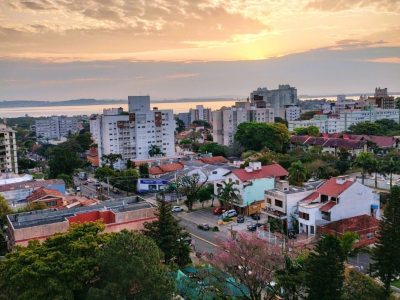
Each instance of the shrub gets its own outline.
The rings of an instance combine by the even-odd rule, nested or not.
[[[213,232],[219,232],[219,227],[218,226],[214,226],[212,229]]]

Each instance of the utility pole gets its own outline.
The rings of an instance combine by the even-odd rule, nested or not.
[[[106,177],[107,181],[107,195],[109,198],[110,193],[110,189],[109,176]]]

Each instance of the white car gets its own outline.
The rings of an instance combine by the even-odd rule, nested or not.
[[[171,210],[173,212],[181,212],[184,210],[179,206],[173,206]]]
[[[78,187],[76,187],[76,191],[78,192],[82,190],[81,189],[78,185]]]
[[[222,216],[224,218],[230,217],[234,217],[238,215],[237,214],[236,210],[232,209],[230,210],[229,210],[223,213]]]

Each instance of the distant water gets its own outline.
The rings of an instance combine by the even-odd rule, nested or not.
[[[65,106],[52,106],[32,107],[10,108],[0,108],[0,118],[6,117],[18,117],[28,115],[32,117],[43,117],[55,115],[64,115],[68,116],[85,115],[98,114],[102,113],[103,109],[108,108],[122,107],[126,112],[128,109],[128,104],[114,104],[110,105],[99,105]],[[214,110],[221,108],[223,106],[230,106],[234,104],[234,99],[229,101],[210,101],[198,102],[200,101],[192,102],[176,102],[170,103],[166,102],[158,103],[152,103],[151,106],[161,109],[173,109],[174,113],[188,112],[190,108],[194,108],[198,105],[203,105]]]

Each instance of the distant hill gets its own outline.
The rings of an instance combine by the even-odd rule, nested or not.
[[[75,106],[86,105],[117,104],[123,104],[128,102],[125,100],[108,100],[86,99],[75,99],[77,100],[55,101],[42,101],[22,100],[18,100],[8,101],[6,100],[0,101],[0,108],[5,108],[26,107],[32,107],[55,106]]]

